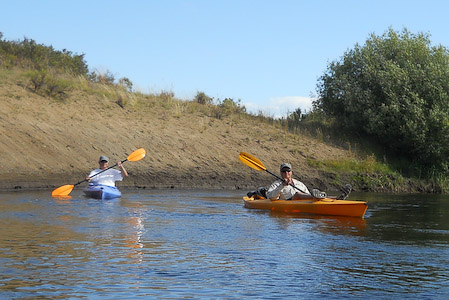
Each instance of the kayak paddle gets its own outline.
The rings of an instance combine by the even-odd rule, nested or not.
[[[52,195],[57,197],[60,196],[68,196],[71,192],[75,186],[87,181],[87,179],[78,182],[72,185],[64,185],[54,190],[53,189]],[[144,158],[146,154],[146,153],[145,149],[141,148],[139,148],[130,154],[126,159],[121,161],[121,163],[123,163],[127,161],[138,161]],[[111,166],[106,169],[99,172],[92,176],[93,177],[102,173],[109,169],[110,169],[118,165],[117,163],[112,166]]]
[[[279,179],[279,180],[284,181],[284,179],[268,170],[261,161],[252,155],[244,152],[241,152],[239,155],[240,160],[245,164],[254,169],[259,171],[263,170]],[[292,184],[288,184],[290,185],[298,190],[303,193],[306,194],[304,191]]]

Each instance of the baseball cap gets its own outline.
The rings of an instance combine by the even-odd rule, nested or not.
[[[282,163],[280,167],[281,172],[282,170],[287,169],[291,170],[292,168],[291,169],[291,164],[289,163]]]
[[[104,161],[109,162],[109,158],[107,156],[101,155],[99,158],[99,162]]]

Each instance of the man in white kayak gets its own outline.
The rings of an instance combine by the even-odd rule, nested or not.
[[[271,184],[266,193],[267,197],[272,200],[279,200],[277,199],[286,200],[308,199],[313,198],[307,187],[300,181],[292,178],[292,168],[290,163],[282,163],[280,167],[280,172],[283,180],[277,180]],[[294,185],[295,187],[291,186]]]
[[[109,157],[102,155],[99,158],[99,168],[91,171],[86,179],[93,184],[98,184],[110,186],[115,187],[115,181],[122,181],[124,177],[129,176],[126,170],[122,164],[120,160],[117,164],[120,169],[120,171],[112,168],[106,171],[105,171],[98,175],[94,176],[96,174],[102,171],[107,169],[109,165]]]

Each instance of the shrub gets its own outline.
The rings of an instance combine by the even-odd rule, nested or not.
[[[66,80],[62,78],[57,78],[52,76],[48,76],[45,83],[44,90],[45,94],[49,97],[54,97],[60,99],[61,99],[65,98],[66,94],[71,88],[72,87],[70,81]]]
[[[47,46],[37,43],[32,39],[24,38],[23,41],[7,41],[3,40],[3,34],[0,33],[0,60],[2,65],[8,68],[14,66],[38,70],[51,69],[55,72],[62,73],[68,73],[72,75],[80,75],[87,76],[88,72],[88,67],[84,59],[84,54],[78,55],[71,52],[65,49],[61,51],[56,50],[51,46]]]
[[[45,70],[36,71],[38,70],[33,70],[26,73],[26,76],[29,77],[31,85],[33,91],[41,95],[51,97],[55,97],[61,99],[65,97],[67,92],[71,89],[72,86],[70,81],[62,78],[59,78],[55,75]]]
[[[133,90],[133,83],[128,78],[124,77],[124,78],[119,79],[119,85],[126,89],[128,92],[132,92]]]
[[[102,73],[98,71],[94,71],[89,74],[89,78],[92,82],[104,84],[109,85],[113,85],[115,80],[115,76],[108,70],[104,73]]]
[[[45,70],[36,71],[38,70],[33,70],[26,73],[26,76],[29,77],[32,88],[34,92],[37,92],[42,89],[45,83],[45,82],[48,72]]]
[[[246,107],[242,105],[241,106],[241,102],[240,98],[236,103],[233,99],[229,98],[225,98],[219,105],[221,107],[226,111],[230,113],[245,113],[246,111]]]
[[[197,92],[196,97],[195,95],[194,101],[200,104],[206,105],[208,104],[212,104],[214,99],[208,96],[203,92]]]

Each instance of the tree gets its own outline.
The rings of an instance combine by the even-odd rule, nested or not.
[[[341,60],[330,63],[324,74],[320,77],[317,87],[319,98],[313,105],[334,119],[344,128],[374,141],[383,147],[387,153],[407,159],[414,166],[429,174],[442,174],[449,175],[449,99],[449,51],[441,45],[431,46],[428,34],[412,34],[405,28],[400,34],[391,28],[380,37],[372,34],[363,46],[356,44],[355,48],[345,53]]]

